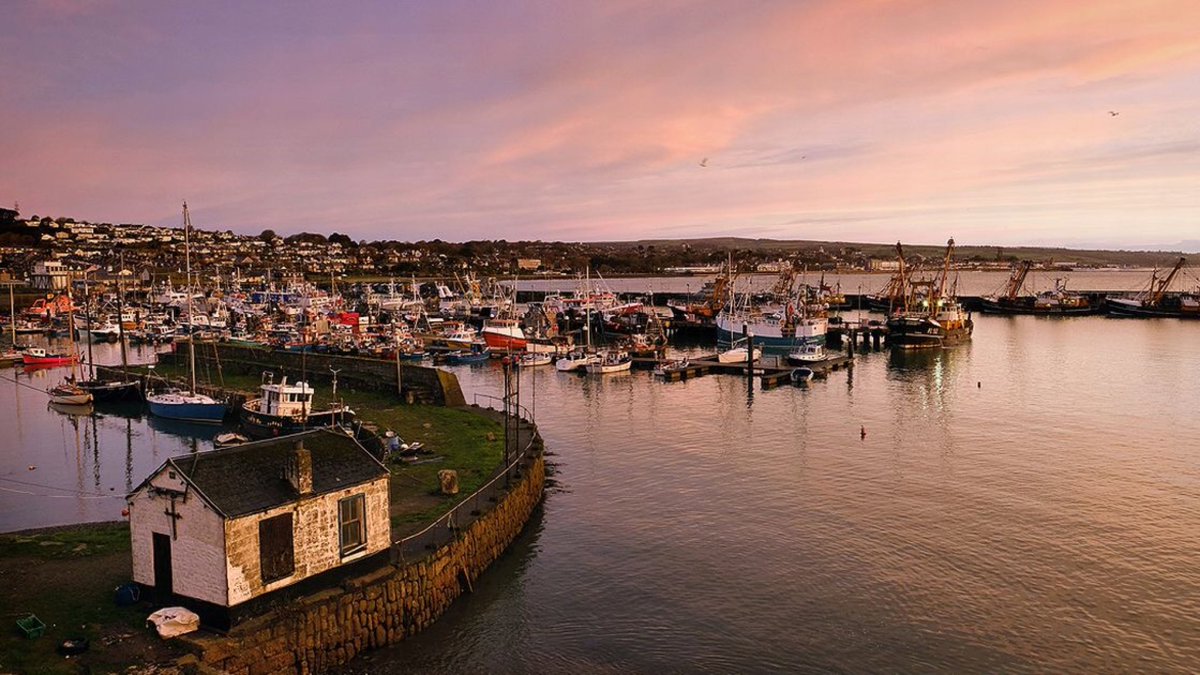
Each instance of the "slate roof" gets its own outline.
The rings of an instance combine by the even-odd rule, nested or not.
[[[304,447],[310,451],[312,460],[313,494],[318,495],[362,484],[389,475],[388,470],[351,437],[334,430],[321,429],[277,438],[243,444],[238,446],[171,458],[167,463],[182,474],[182,478],[193,485],[211,505],[230,518],[262,511],[296,501],[297,495],[284,476],[284,468],[297,440],[303,440]]]

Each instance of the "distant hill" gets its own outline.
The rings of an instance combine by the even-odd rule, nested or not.
[[[1176,250],[1127,250],[1075,249],[1060,247],[956,245],[955,259],[997,260],[1014,258],[1041,261],[1074,262],[1086,265],[1114,265],[1146,267],[1169,265],[1190,250],[1200,250],[1200,241],[1192,240],[1179,243]],[[832,252],[846,249],[858,251],[869,257],[884,258],[895,256],[895,244],[835,241],[795,240],[731,237],[684,239],[651,239],[631,241],[611,242],[613,246],[672,248],[687,245],[693,249],[768,251],[774,250],[821,249]],[[927,257],[937,257],[944,253],[944,244],[929,245],[903,242],[905,253]]]

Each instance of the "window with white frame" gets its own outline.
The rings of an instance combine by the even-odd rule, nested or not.
[[[339,501],[339,536],[341,556],[345,557],[366,549],[365,495],[360,494],[345,498]]]

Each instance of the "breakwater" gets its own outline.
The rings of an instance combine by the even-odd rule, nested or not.
[[[510,487],[497,497],[494,507],[480,514],[473,522],[454,531],[449,541],[415,560],[399,560],[373,572],[344,581],[340,585],[297,600],[289,605],[234,627],[227,635],[202,634],[181,638],[193,654],[184,661],[232,675],[330,672],[365,651],[394,644],[430,626],[462,593],[470,591],[477,578],[509,547],[541,502],[545,479],[545,466],[539,442]]]
[[[433,368],[403,363],[399,366],[393,361],[360,357],[296,352],[222,344],[205,344],[196,346],[197,369],[201,371],[214,372],[219,368],[235,373],[257,375],[266,370],[294,379],[303,378],[310,381],[329,383],[336,369],[339,386],[362,391],[400,391],[404,401],[451,407],[463,406],[466,402],[457,380],[452,373]],[[179,360],[177,365],[185,364],[186,351],[181,347],[173,354],[160,354],[160,361]]]

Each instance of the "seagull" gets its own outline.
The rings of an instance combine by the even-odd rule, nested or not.
[[[707,167],[708,158],[706,157],[699,162],[699,166],[703,167]]]
[[[1110,116],[1114,117],[1119,115],[1120,113],[1117,111],[1110,111],[1112,110],[1108,111]]]

